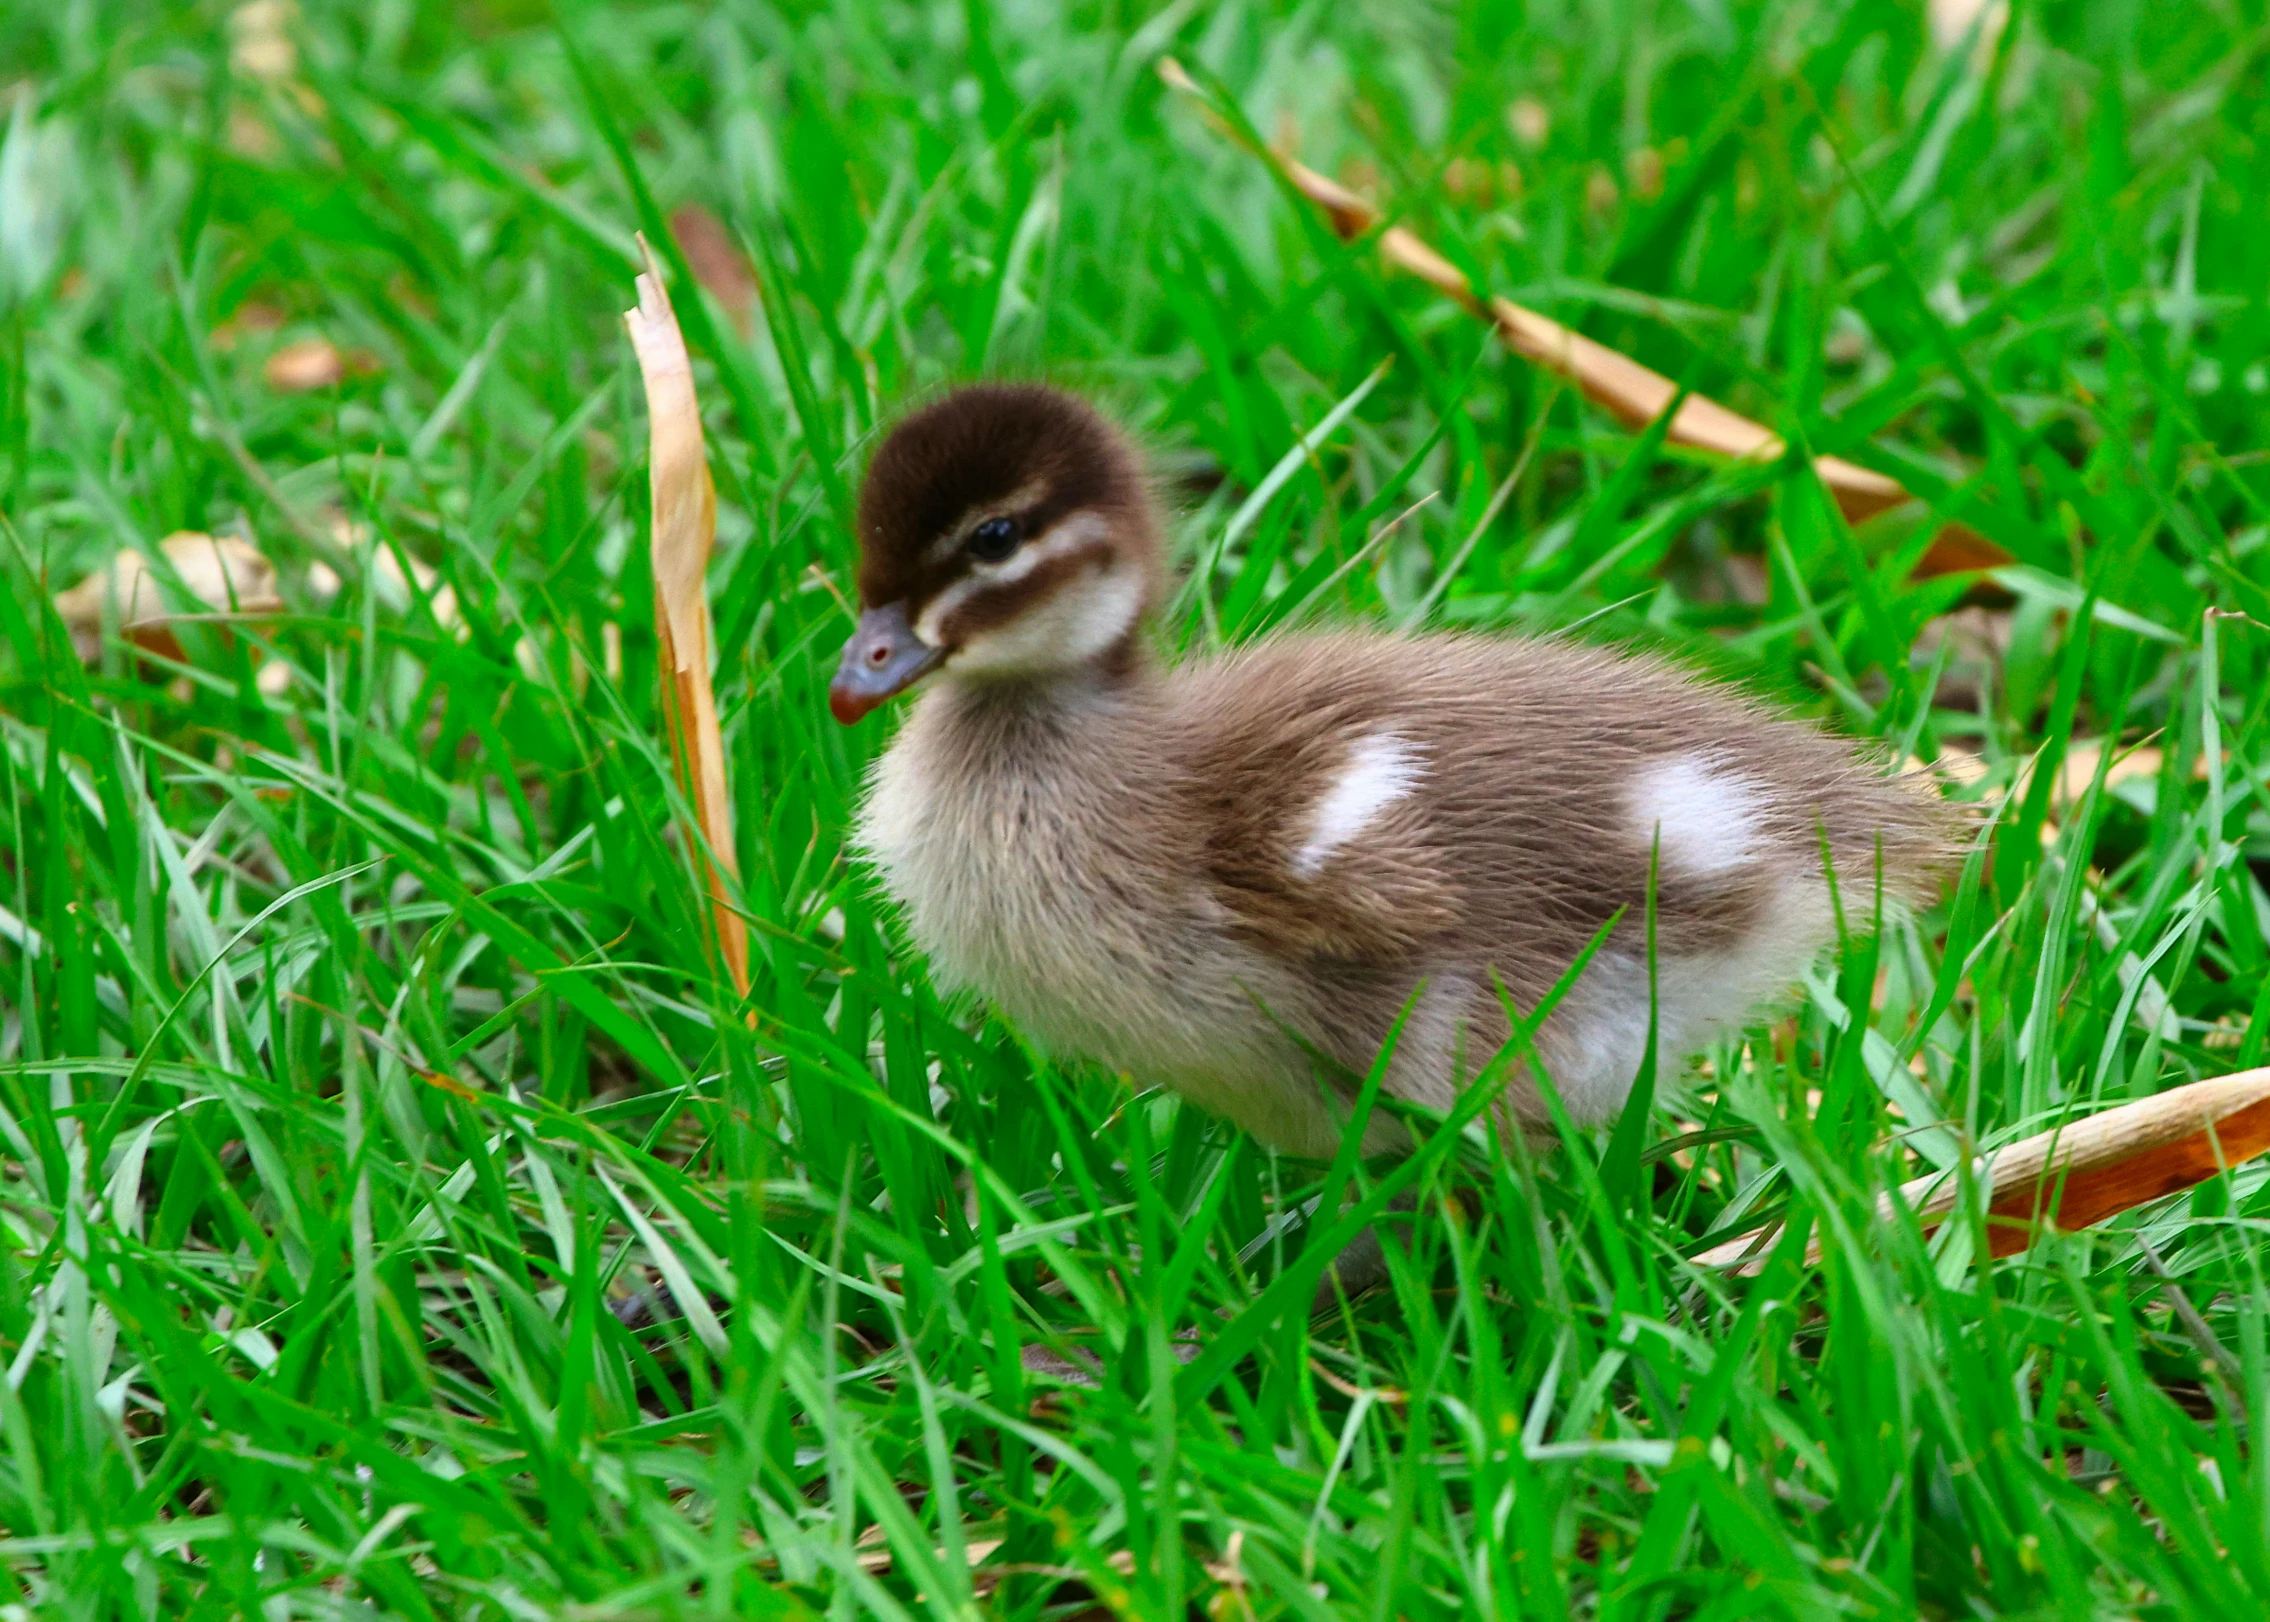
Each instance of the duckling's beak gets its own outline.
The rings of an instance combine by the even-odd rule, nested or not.
[[[942,662],[946,651],[923,642],[914,632],[904,600],[864,612],[852,637],[847,642],[829,692],[831,714],[842,724],[851,725],[893,696],[906,689]]]

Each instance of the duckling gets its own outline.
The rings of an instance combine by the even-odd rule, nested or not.
[[[1041,385],[968,386],[906,416],[875,450],[857,505],[861,615],[830,688],[831,712],[847,726],[919,683],[923,689],[872,772],[854,834],[944,989],[976,991],[1043,1047],[1165,1085],[1284,1153],[1326,1159],[1339,1147],[1353,1094],[1410,1004],[1382,1083],[1389,1095],[1443,1111],[1511,1034],[1503,999],[1532,1010],[1620,910],[1623,919],[1534,1036],[1535,1055],[1577,1123],[1612,1119],[1635,1082],[1651,1024],[1643,909],[1655,865],[1657,1045],[1664,1064],[1693,1054],[1782,995],[1836,939],[1833,873],[1852,916],[1868,916],[1877,872],[1894,901],[1926,902],[1960,842],[1955,813],[1923,782],[1881,775],[1853,746],[1662,660],[1563,641],[1342,631],[1287,635],[1167,664],[1146,630],[1169,585],[1159,519],[1141,459],[1127,438],[1082,400]],[[1505,1125],[1534,1132],[1548,1120],[1532,1076],[1507,1090]],[[1368,1127],[1365,1153],[1409,1147],[1408,1129],[1383,1112]]]

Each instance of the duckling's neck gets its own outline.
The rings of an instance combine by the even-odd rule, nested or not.
[[[951,715],[959,730],[993,735],[1003,742],[1032,741],[1035,734],[1078,734],[1091,725],[1108,727],[1146,712],[1161,694],[1160,663],[1139,632],[1131,632],[1102,653],[1075,666],[1032,672],[995,672],[957,677],[950,668],[940,686],[936,707]]]

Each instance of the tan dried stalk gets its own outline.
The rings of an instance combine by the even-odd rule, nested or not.
[[[1678,396],[1674,382],[1625,355],[1503,297],[1481,298],[1461,271],[1405,227],[1391,224],[1377,236],[1381,254],[1390,264],[1424,280],[1494,327],[1509,349],[1568,381],[1634,431],[1656,420]],[[1772,460],[1784,453],[1784,441],[1770,429],[1706,397],[1692,393],[1679,406],[1664,436],[1670,443],[1731,459]],[[1299,192],[1323,208],[1336,234],[1348,242],[1378,228],[1381,212],[1364,197],[1280,153],[1252,147]],[[1849,522],[1857,523],[1911,500],[1911,493],[1895,480],[1831,455],[1815,458],[1815,470]],[[1914,571],[1920,576],[1991,569],[2013,561],[2005,550],[1965,526],[1950,523],[1943,527]],[[1160,62],[1160,77],[1173,88],[1202,96],[1200,89],[1172,58]]]
[[[2024,1250],[2038,1229],[2072,1231],[2188,1187],[2270,1150],[2270,1066],[2180,1087],[2039,1133],[1983,1158],[1975,1172],[1986,1207],[1989,1252],[1998,1257]],[[1927,1232],[1942,1224],[1961,1203],[1961,1181],[1951,1170],[1910,1181],[1878,1203],[1880,1217],[1894,1216],[1894,1198],[1913,1212]],[[1698,1264],[1752,1273],[1761,1269],[1775,1229],[1768,1225],[1696,1256]],[[1808,1250],[1808,1264],[1820,1260],[1817,1240]]]
[[[715,534],[715,500],[688,354],[654,255],[642,234],[638,242],[647,268],[637,279],[639,306],[624,317],[641,370],[650,418],[651,555],[663,707],[675,770],[695,816],[690,838],[708,890],[718,949],[737,994],[749,989],[747,926],[730,898],[738,880],[725,763],[711,679],[711,628],[706,593],[706,568]]]

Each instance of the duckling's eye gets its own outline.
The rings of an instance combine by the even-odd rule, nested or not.
[[[1005,516],[996,516],[984,520],[971,531],[966,549],[974,559],[995,564],[1006,559],[1017,549],[1021,538],[1019,525],[1015,519]]]

